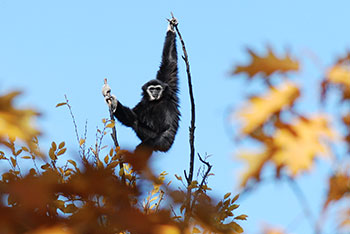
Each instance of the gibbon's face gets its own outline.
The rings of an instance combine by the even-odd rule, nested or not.
[[[163,89],[162,85],[158,84],[159,85],[149,85],[146,90],[147,93],[149,97],[149,100],[152,101],[158,100],[162,97]]]

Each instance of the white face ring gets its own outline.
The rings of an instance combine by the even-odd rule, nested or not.
[[[160,85],[149,85],[146,90],[150,99],[150,101],[157,100],[161,98],[162,97],[163,87]]]

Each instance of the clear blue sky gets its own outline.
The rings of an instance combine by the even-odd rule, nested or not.
[[[317,66],[306,57],[306,51],[312,51],[324,65],[331,64],[336,56],[341,55],[350,47],[349,17],[350,1],[276,1],[269,0],[185,1],[91,1],[0,0],[0,93],[16,90],[23,90],[24,94],[18,102],[19,106],[36,108],[43,114],[37,122],[43,132],[42,147],[47,148],[49,142],[67,140],[70,154],[76,153],[76,142],[70,116],[66,108],[55,108],[56,104],[64,100],[64,93],[69,98],[79,126],[79,132],[83,134],[84,124],[88,120],[88,143],[93,144],[97,125],[101,127],[101,120],[109,115],[101,93],[103,78],[107,77],[113,93],[126,105],[133,106],[140,100],[141,86],[148,80],[154,78],[160,62],[161,51],[167,25],[166,18],[173,12],[180,22],[179,26],[186,43],[191,65],[197,112],[196,149],[201,154],[212,154],[211,161],[215,175],[209,182],[218,197],[229,191],[237,193],[237,174],[242,165],[232,157],[238,145],[232,140],[238,128],[227,126],[228,109],[237,109],[247,91],[244,77],[229,78],[228,73],[234,64],[247,61],[246,46],[262,52],[268,43],[280,54],[288,47],[296,57],[302,58],[306,66],[298,82],[306,84],[308,102],[300,108],[311,113],[318,110],[316,93],[314,87],[322,76]],[[240,200],[241,206],[238,212],[249,214],[249,221],[241,223],[247,233],[256,233],[264,222],[289,226],[291,233],[309,234],[311,230],[306,220],[294,220],[301,212],[300,205],[286,185],[269,183],[262,186],[254,193]],[[173,147],[169,153],[156,155],[155,169],[168,171],[170,179],[174,181],[174,174],[183,175],[183,170],[188,168],[188,130],[190,119],[188,89],[184,64],[180,59],[180,92],[182,119],[180,129]],[[319,176],[328,168],[322,164],[310,175],[304,176],[298,181],[313,205],[313,211],[316,215],[323,198],[325,178]],[[131,129],[117,125],[121,145],[132,149],[139,141]],[[108,138],[106,144],[113,144]],[[180,43],[177,49],[181,53]]]

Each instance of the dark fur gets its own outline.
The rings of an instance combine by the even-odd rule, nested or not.
[[[142,99],[133,109],[123,106],[119,101],[116,110],[114,114],[121,123],[133,129],[142,142],[136,147],[139,149],[144,147],[152,150],[165,152],[169,150],[172,145],[178,129],[178,125],[180,116],[177,93],[178,93],[178,76],[176,42],[176,36],[174,32],[168,30],[163,49],[162,60],[156,79],[147,82],[142,88]],[[149,85],[159,85],[163,86],[163,92],[162,97],[158,100],[150,101],[146,90]]]

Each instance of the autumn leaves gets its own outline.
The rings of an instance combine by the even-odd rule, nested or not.
[[[340,199],[350,192],[350,177],[349,170],[344,169],[343,160],[334,158],[332,144],[350,143],[350,109],[345,107],[350,99],[350,53],[336,61],[334,65],[325,69],[324,81],[319,83],[319,89],[323,91],[318,98],[322,105],[331,90],[335,88],[340,91],[341,99],[339,105],[341,116],[336,115],[332,116],[321,111],[310,116],[299,113],[296,102],[302,93],[301,88],[289,79],[286,73],[299,72],[299,61],[291,58],[288,54],[280,58],[276,56],[272,50],[268,48],[266,56],[258,56],[253,51],[247,50],[252,60],[247,66],[236,66],[232,73],[235,78],[239,74],[246,74],[251,81],[261,77],[266,85],[265,93],[258,96],[251,97],[241,109],[237,109],[233,116],[233,121],[239,120],[241,124],[240,133],[240,139],[255,139],[261,147],[247,150],[238,150],[238,158],[244,161],[247,165],[241,175],[240,183],[243,188],[250,183],[259,183],[263,167],[269,163],[273,164],[276,170],[275,174],[277,178],[283,173],[293,178],[313,168],[317,157],[329,158],[338,166],[329,180],[329,193],[324,205],[326,207],[331,201]],[[336,122],[343,130],[339,133],[334,126]]]

